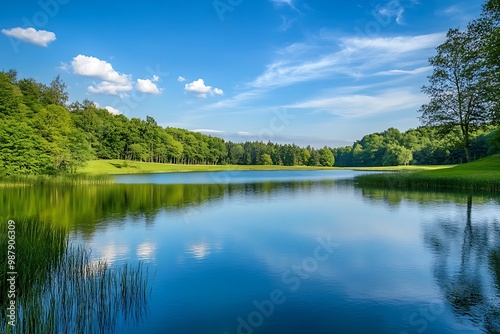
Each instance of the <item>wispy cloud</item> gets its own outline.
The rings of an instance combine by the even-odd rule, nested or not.
[[[193,132],[197,132],[209,134],[219,134],[224,133],[224,131],[212,129],[194,129]]]
[[[411,70],[391,69],[392,70],[382,71],[375,74],[377,75],[417,75],[428,72],[433,68],[431,67],[427,66],[425,67],[421,67]]]
[[[293,84],[315,80],[328,77],[335,73],[350,75],[356,77],[363,75],[362,71],[369,71],[381,66],[393,63],[403,57],[408,57],[410,53],[418,52],[422,50],[435,48],[446,36],[441,33],[416,36],[368,38],[346,38],[338,40],[338,46],[336,51],[311,59],[310,54],[307,50],[309,44],[294,44],[281,51],[282,58],[267,66],[266,71],[249,84],[255,88],[266,88],[287,86]],[[294,51],[299,51],[296,58]],[[310,49],[317,49],[313,45]]]
[[[235,108],[247,102],[260,98],[264,97],[267,91],[254,89],[239,93],[230,98],[224,99],[201,108],[201,109],[206,110],[218,110],[222,109]]]
[[[445,7],[439,9],[435,11],[435,15],[443,17],[452,18],[458,21],[459,24],[465,24],[475,17],[475,13],[477,13],[480,3],[478,2],[471,1],[467,2],[461,2]]]
[[[330,114],[345,118],[353,118],[367,116],[375,114],[405,110],[417,108],[426,101],[426,97],[419,93],[417,93],[413,87],[405,87],[397,89],[388,89],[372,94],[351,94],[335,96],[320,96],[301,102],[287,106],[288,108],[307,109],[326,112]]]
[[[289,7],[295,10],[297,10],[295,4],[294,0],[268,0],[271,2],[275,5],[279,7],[280,6],[284,6],[284,5]]]
[[[386,18],[395,19],[396,23],[400,25],[404,25],[404,15],[406,8],[412,7],[418,4],[418,0],[391,0],[388,2],[380,5],[375,8],[375,10],[382,18]]]
[[[277,51],[273,62],[267,65],[264,71],[253,80],[240,86],[240,91],[231,97],[206,106],[204,110],[243,110],[248,113],[251,105],[259,106],[259,109],[282,106],[314,112],[319,111],[342,117],[357,117],[399,110],[417,108],[426,101],[419,91],[420,83],[411,87],[409,82],[423,77],[430,69],[427,65],[427,59],[445,38],[445,33],[439,33],[411,36],[380,37],[374,38],[364,37],[340,37],[323,32],[320,36],[312,36],[307,40],[291,44]],[[277,90],[302,90],[302,95],[306,97],[308,88],[314,86],[322,87],[324,93],[298,101],[292,95],[276,94]],[[267,105],[265,101],[270,96],[281,96],[273,99]],[[389,80],[383,77],[394,77]]]
[[[463,13],[461,7],[455,4],[455,5],[450,6],[436,11],[435,14],[439,16],[452,16]]]

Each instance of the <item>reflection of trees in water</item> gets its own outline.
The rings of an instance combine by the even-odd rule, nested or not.
[[[500,333],[500,222],[497,216],[479,219],[474,217],[473,205],[500,205],[500,197],[493,197],[489,194],[474,194],[474,197],[459,192],[391,189],[376,187],[366,187],[356,186],[364,198],[376,202],[383,202],[390,206],[398,206],[405,202],[417,203],[423,207],[428,206],[434,207],[440,204],[445,204],[445,208],[452,203],[463,205],[464,211],[461,216],[455,217],[439,218],[425,226],[424,235],[425,244],[433,252],[435,261],[433,268],[435,278],[446,299],[458,316],[467,318],[490,333]]]
[[[76,230],[86,235],[91,235],[100,226],[107,226],[114,223],[121,224],[126,217],[131,217],[132,221],[146,224],[154,222],[156,217],[161,211],[174,212],[180,213],[208,202],[220,200],[231,196],[278,193],[282,191],[287,193],[322,188],[330,188],[335,185],[335,181],[324,181],[320,182],[297,182],[241,184],[175,184],[171,185],[149,184],[121,184],[60,187],[56,186],[15,188],[0,188],[0,202],[5,210],[0,210],[0,219],[18,218],[22,217],[39,219]]]
[[[440,218],[425,227],[425,243],[435,255],[434,274],[438,284],[456,314],[469,319],[489,332],[500,333],[500,277],[498,255],[500,251],[500,223],[495,216],[491,219],[475,220],[473,216],[473,199],[470,195],[467,199],[465,216],[457,218]]]

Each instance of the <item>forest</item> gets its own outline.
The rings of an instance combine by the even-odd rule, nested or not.
[[[65,91],[65,85],[58,76],[48,86],[31,79],[18,79],[15,70],[0,73],[0,170],[3,175],[38,174],[48,174],[74,172],[87,161],[94,159],[117,159],[163,163],[186,164],[209,164],[339,166],[384,166],[411,164],[427,165],[438,164],[453,164],[465,162],[466,158],[461,143],[459,126],[444,134],[438,126],[424,126],[403,132],[391,127],[383,132],[366,135],[351,146],[336,148],[325,147],[317,149],[309,146],[301,147],[294,144],[284,144],[257,142],[234,143],[220,138],[182,129],[159,126],[153,118],[148,116],[145,120],[112,114],[88,100],[68,104],[68,95]],[[488,123],[476,129],[472,134],[470,142],[470,153],[474,160],[500,151],[500,132],[495,125]]]
[[[0,176],[69,173],[73,173],[87,161],[95,159],[113,159],[178,164],[300,165],[307,166],[371,166],[460,164],[500,152],[500,130],[498,126],[500,119],[500,0],[489,0],[483,6],[483,12],[480,17],[470,22],[465,30],[449,29],[445,42],[436,48],[436,55],[428,60],[433,70],[428,83],[421,89],[430,99],[419,111],[422,126],[402,132],[394,128],[366,135],[349,146],[337,148],[326,147],[318,148],[268,142],[254,142],[235,143],[216,137],[173,127],[162,127],[151,117],[141,119],[112,114],[89,100],[70,103],[66,85],[58,75],[48,86],[31,78],[18,78],[16,70],[0,71]]]

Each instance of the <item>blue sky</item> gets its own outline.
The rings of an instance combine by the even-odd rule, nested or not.
[[[417,109],[428,99],[419,91],[430,72],[427,61],[451,27],[463,27],[481,12],[482,1],[415,0],[354,1],[284,0],[215,0],[143,1],[47,0],[33,1],[20,0],[3,3],[0,15],[0,63],[3,70],[16,69],[20,77],[31,77],[48,84],[58,73],[67,84],[71,102],[87,98],[114,113],[119,112],[129,117],[153,116],[159,124],[199,131],[235,141],[258,140],[317,146],[345,146],[366,134],[394,127],[405,130],[419,125]]]

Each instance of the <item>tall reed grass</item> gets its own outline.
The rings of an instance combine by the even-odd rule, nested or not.
[[[491,192],[496,193],[500,192],[500,178],[481,176],[481,174],[472,174],[467,176],[457,175],[432,175],[422,172],[420,173],[388,173],[367,175],[363,175],[356,177],[357,184],[361,186],[373,186],[393,188],[422,189],[450,189],[464,191],[470,191]]]
[[[108,175],[97,175],[75,174],[64,174],[60,175],[17,175],[0,177],[0,187],[24,186],[55,185],[87,185],[106,184],[110,184],[114,182],[114,179]]]
[[[1,294],[0,305],[0,333],[111,333],[125,326],[137,324],[148,314],[147,300],[151,292],[149,270],[140,262],[136,265],[125,264],[121,266],[113,266],[102,260],[95,259],[89,250],[80,245],[69,245],[66,231],[34,220],[16,221],[17,265],[18,276],[16,280],[17,300],[17,322],[15,328],[7,324],[6,312],[8,299],[5,294],[7,290],[5,277],[0,283]],[[0,244],[1,249],[6,249],[3,240]]]

